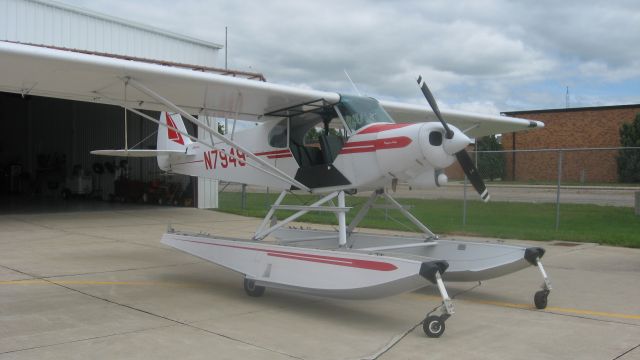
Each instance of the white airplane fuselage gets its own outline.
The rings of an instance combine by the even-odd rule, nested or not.
[[[292,142],[287,140],[287,146],[277,147],[269,145],[269,134],[282,120],[278,119],[236,133],[233,138],[235,142],[285,173],[318,192],[332,191],[340,189],[357,189],[366,190],[379,188],[390,184],[396,179],[417,188],[433,188],[446,184],[447,177],[440,171],[455,162],[455,157],[446,153],[441,145],[442,126],[438,123],[376,123],[368,124],[346,139],[339,149],[331,149],[338,152],[333,160],[320,161],[314,164],[304,164],[305,149],[297,149],[301,152],[295,157]],[[216,143],[213,148],[200,143],[190,143],[185,146],[185,155],[158,155],[158,166],[165,171],[226,181],[270,187],[276,189],[289,189],[291,185],[248,164],[249,160],[241,150],[223,143]],[[168,134],[169,142],[179,143],[183,138],[176,139]],[[323,145],[306,145],[310,150],[319,149]],[[159,150],[162,144],[160,137],[168,132],[159,131]],[[432,134],[437,132],[435,142]]]

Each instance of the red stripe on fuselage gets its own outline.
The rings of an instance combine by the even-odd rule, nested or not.
[[[178,239],[176,240],[187,242],[198,243],[207,245],[225,247],[264,252],[269,256],[309,262],[323,263],[332,265],[358,268],[370,270],[383,271],[392,271],[397,269],[397,267],[390,263],[376,261],[345,258],[299,253],[282,251],[232,245],[218,244],[201,241]]]
[[[403,136],[399,136],[401,137],[396,137],[372,140],[347,142],[339,153],[341,154],[347,154],[356,153],[371,152],[379,150],[390,149],[402,148],[408,146],[412,141],[409,137]]]
[[[268,159],[288,158],[293,156],[289,149],[284,149],[282,150],[269,151],[265,152],[255,153],[256,156],[262,156],[266,155]]]
[[[282,150],[278,150],[270,151],[255,153],[256,156],[269,155],[289,154],[291,154],[290,150],[288,149],[284,149]]]
[[[360,130],[355,134],[365,134],[378,133],[384,131],[396,129],[406,127],[414,124],[410,123],[386,123],[382,124],[372,124]]]

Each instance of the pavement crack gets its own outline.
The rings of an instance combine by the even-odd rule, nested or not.
[[[126,335],[136,333],[175,326],[178,326],[174,324],[168,325],[161,326],[135,330],[116,333],[99,336],[85,338],[72,340],[69,341],[50,344],[46,344],[42,345],[25,348],[1,352],[0,351],[0,355],[32,350],[39,349],[56,346],[70,344],[75,343],[92,340],[101,339],[122,335]]]
[[[562,316],[587,320],[607,323],[623,325],[638,327],[640,327],[640,324],[631,323],[622,321],[611,320],[601,319],[586,316],[582,315],[568,314],[558,312],[550,311],[542,311],[535,309],[522,309],[514,308],[517,310],[530,311],[543,314]]]
[[[149,270],[153,269],[175,267],[191,265],[199,264],[205,261],[195,261],[193,262],[182,263],[163,265],[153,266],[136,268],[132,268],[112,270],[91,272],[82,273],[64,274],[58,274],[43,276],[28,273],[0,264],[0,267],[25,275],[31,277],[31,280],[46,280],[50,279],[59,278],[81,276],[97,275],[131,271],[145,270]],[[19,279],[14,281],[20,281]]]
[[[15,221],[16,221],[28,224],[33,226],[40,227],[44,229],[51,230],[61,230],[50,226],[45,225],[34,222],[28,221],[24,219],[17,216],[10,216],[9,218]]]
[[[395,336],[386,344],[379,350],[376,353],[362,357],[361,360],[375,360],[379,359],[379,357],[383,355],[392,349],[402,340],[409,334],[415,330],[418,327],[424,323],[421,321],[410,328],[402,333]]]
[[[304,359],[284,352],[273,349],[248,342],[243,340],[219,333],[190,324],[189,323],[174,319],[126,304],[121,303],[105,298],[100,297],[56,282],[48,279],[42,279],[42,280],[74,292],[118,306],[149,315],[155,317],[180,325],[192,328],[236,342],[263,350],[275,353],[295,359],[304,360]]]
[[[36,275],[31,274],[14,268],[8,267],[10,266],[2,265],[0,263],[0,267],[16,272],[20,274],[28,276],[33,279],[38,279],[40,278]]]
[[[205,262],[203,261],[196,261],[194,262],[183,263],[163,265],[144,267],[136,268],[132,268],[112,270],[92,272],[71,274],[53,275],[39,277],[36,279],[41,279],[43,280],[48,279],[79,276],[95,275],[115,273],[122,272],[134,271],[143,270],[148,270],[162,268],[176,267],[197,264]]]
[[[635,346],[621,354],[616,357],[611,360],[614,360],[621,359],[621,358],[630,353],[636,349],[640,348],[640,344],[639,344]]]

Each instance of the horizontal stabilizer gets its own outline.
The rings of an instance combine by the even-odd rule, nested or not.
[[[124,157],[156,157],[162,155],[187,155],[184,150],[157,150],[135,149],[112,149],[108,150],[96,150],[89,152],[93,155],[107,156]]]

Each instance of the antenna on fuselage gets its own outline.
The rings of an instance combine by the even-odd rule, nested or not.
[[[347,71],[345,70],[347,69],[343,69],[344,72],[349,81],[355,90],[358,95],[362,96],[361,92],[359,90],[355,84],[352,80]]]

